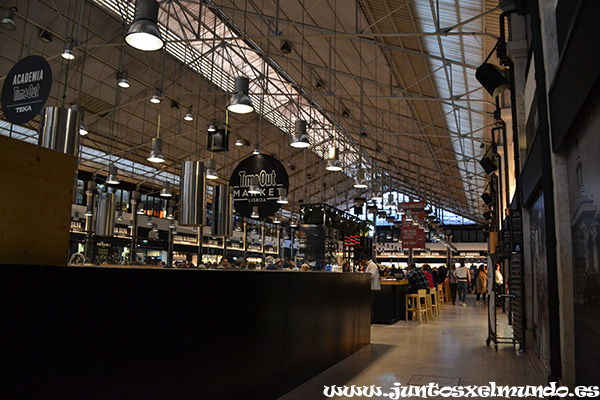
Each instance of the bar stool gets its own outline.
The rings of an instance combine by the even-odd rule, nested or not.
[[[437,296],[438,304],[440,311],[443,311],[445,306],[446,300],[446,287],[444,283],[442,283],[438,285],[438,294]]]
[[[431,315],[432,320],[434,316],[439,316],[439,306],[438,293],[436,289],[431,287],[430,291],[430,296],[429,294],[428,298],[430,302],[428,311]]]
[[[429,320],[433,320],[434,314],[432,299],[433,291],[436,289],[429,289],[429,293],[425,296],[425,306]]]
[[[423,323],[422,319],[423,313],[425,316],[425,321],[428,322],[427,315],[426,303],[426,299],[427,295],[425,290],[418,290],[418,294],[406,294],[405,297],[405,310],[406,308],[405,319],[408,324],[408,318],[409,312],[412,313],[412,320],[415,321],[417,316],[420,323]]]

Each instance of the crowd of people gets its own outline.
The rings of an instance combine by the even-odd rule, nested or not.
[[[221,269],[236,270],[273,270],[296,271],[310,271],[311,269],[308,264],[303,264],[298,267],[293,260],[282,258],[274,258],[269,256],[264,259],[264,262],[249,262],[245,263],[238,259],[238,260],[231,261],[224,257],[220,261],[215,263],[208,261],[197,266],[193,263],[189,261],[181,261],[175,262],[174,267],[177,268],[187,268],[210,269],[223,270]]]
[[[492,283],[488,283],[488,267],[484,263],[478,266],[474,264],[469,268],[463,262],[450,265],[449,269],[444,265],[437,267],[432,267],[428,264],[423,264],[419,267],[414,263],[409,264],[405,271],[395,267],[373,268],[374,262],[365,256],[361,261],[361,270],[356,272],[372,273],[372,290],[379,290],[376,284],[373,284],[373,280],[379,280],[383,276],[392,276],[398,278],[406,278],[409,283],[408,294],[416,293],[421,289],[429,290],[443,284],[448,284],[451,294],[452,304],[456,305],[457,299],[460,306],[466,306],[466,295],[470,293],[476,295],[476,304],[485,303],[489,284],[493,285],[493,289],[496,294],[502,293],[504,282],[500,269],[500,265],[496,265]],[[351,272],[350,267],[344,264],[344,272]]]

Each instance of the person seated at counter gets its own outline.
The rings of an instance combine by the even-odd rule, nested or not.
[[[265,270],[277,270],[277,268],[274,257],[268,256],[265,260],[266,266]]]
[[[430,264],[423,264],[421,269],[422,269],[427,278],[429,284],[429,288],[434,288],[434,286],[437,290],[437,272],[431,269],[432,268],[428,265]]]
[[[415,263],[410,263],[408,266],[409,271],[407,276],[410,286],[406,293],[409,294],[417,294],[419,289],[426,289],[429,293],[429,283],[427,277],[424,272],[420,269],[416,267]]]
[[[301,268],[299,269],[302,271],[310,271],[310,266],[307,264],[302,264]]]
[[[352,272],[350,267],[350,263],[346,261],[346,262],[343,263],[342,268],[342,272]]]

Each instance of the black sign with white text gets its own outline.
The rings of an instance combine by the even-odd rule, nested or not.
[[[261,219],[274,215],[282,205],[277,202],[278,197],[283,194],[287,194],[289,183],[287,172],[282,164],[272,156],[259,154],[261,155],[252,155],[242,161],[235,169],[232,174],[230,181],[230,185],[233,190],[234,209],[241,215],[250,218],[253,206],[257,206],[259,214]],[[256,183],[260,189],[260,194],[253,194],[249,193],[249,188],[252,183]]]
[[[49,64],[43,57],[34,55],[25,58],[16,63],[6,76],[2,89],[1,98],[3,113],[8,121],[15,124],[23,124],[33,119],[43,108],[50,94],[52,83],[52,72]]]

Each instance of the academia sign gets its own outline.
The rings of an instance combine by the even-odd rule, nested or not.
[[[52,72],[49,64],[43,57],[34,55],[24,58],[15,64],[6,77],[2,88],[1,99],[3,112],[9,122],[17,124],[23,124],[33,119],[43,108],[50,94],[52,83]]]
[[[230,181],[230,185],[233,190],[233,201],[235,210],[241,215],[250,218],[253,206],[257,206],[259,215],[261,219],[274,215],[282,205],[277,202],[278,197],[287,192],[289,185],[288,175],[284,167],[278,160],[271,156],[259,154],[261,155],[252,155],[242,161],[235,169],[232,174]],[[260,193],[255,194],[249,193],[249,189],[252,184],[258,185]]]

